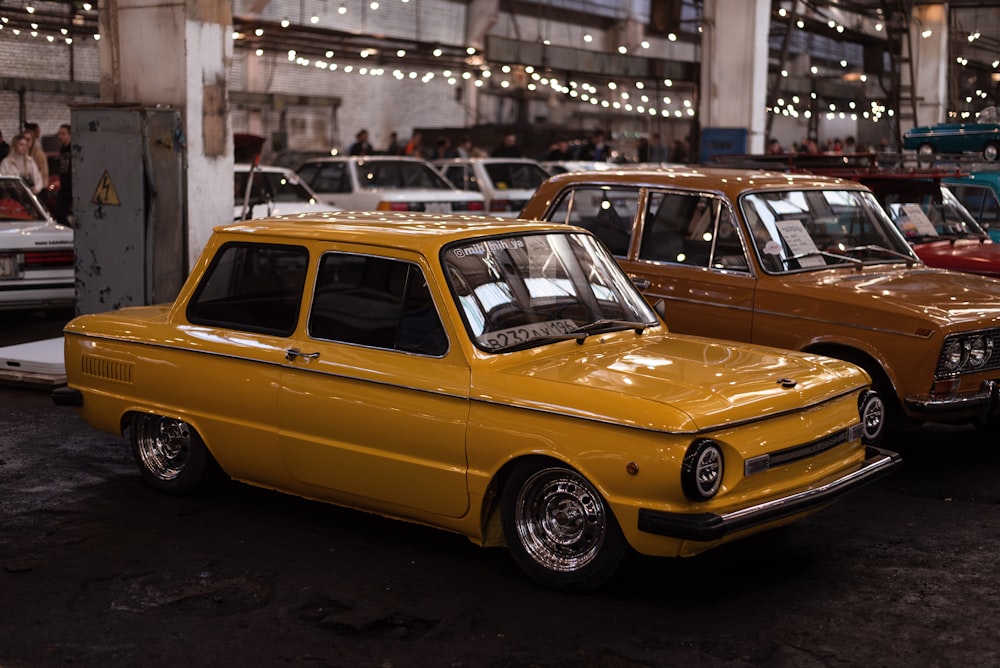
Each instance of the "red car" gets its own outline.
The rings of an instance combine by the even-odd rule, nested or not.
[[[896,226],[901,231],[923,262],[930,266],[986,275],[1000,277],[1000,244],[993,243],[988,234],[944,184],[936,179],[887,174],[859,177],[859,181],[872,189]]]

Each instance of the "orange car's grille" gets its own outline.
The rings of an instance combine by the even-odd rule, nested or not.
[[[134,364],[88,355],[82,356],[82,372],[86,375],[97,377],[121,383],[132,384],[133,380]]]

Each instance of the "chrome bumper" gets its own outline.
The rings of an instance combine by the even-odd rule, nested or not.
[[[971,412],[976,413],[978,418],[983,421],[987,421],[995,412],[1000,401],[1000,381],[994,380],[986,380],[981,383],[979,391],[974,394],[968,394],[939,398],[926,396],[908,397],[904,399],[905,406],[913,412],[930,416],[943,413],[960,412],[967,413]]]
[[[784,518],[827,504],[841,495],[873,481],[885,475],[901,463],[900,454],[869,446],[866,449],[866,459],[858,470],[819,487],[724,514],[709,513],[693,514],[672,513],[646,509],[639,509],[638,526],[639,531],[682,539],[700,541],[711,541],[748,528]]]

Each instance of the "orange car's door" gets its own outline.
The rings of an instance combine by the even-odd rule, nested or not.
[[[739,341],[751,341],[756,280],[732,211],[722,198],[709,194],[684,191],[650,191],[645,202],[645,213],[640,222],[640,233],[628,260],[619,260],[623,267],[637,283],[652,304],[664,299],[666,322],[671,331]]]

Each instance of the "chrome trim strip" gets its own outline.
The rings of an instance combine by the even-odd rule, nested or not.
[[[957,395],[952,397],[936,398],[928,396],[921,396],[905,397],[904,402],[905,406],[915,412],[934,414],[964,410],[983,409],[985,418],[995,411],[1000,395],[1000,380],[983,380],[978,392],[974,394]]]
[[[897,453],[869,446],[866,449],[866,459],[859,469],[819,487],[782,497],[724,514],[709,513],[691,514],[663,512],[645,508],[639,508],[637,528],[643,532],[686,540],[703,541],[712,541],[755,526],[789,517],[825,505],[845,493],[860,487],[886,475],[901,463],[901,456]]]

